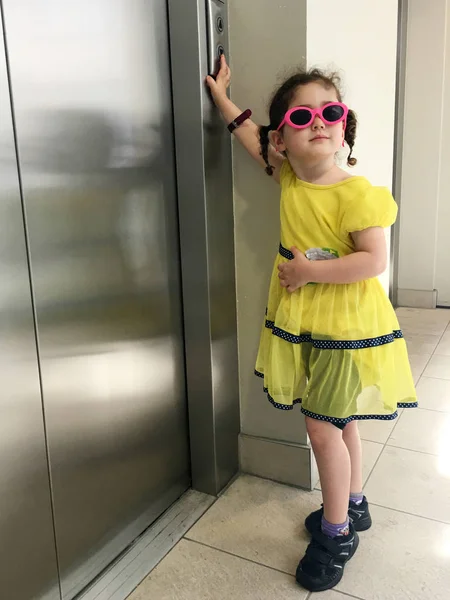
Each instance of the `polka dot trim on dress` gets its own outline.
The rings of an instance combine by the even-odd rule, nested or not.
[[[292,252],[284,247],[283,247],[281,243],[279,245],[279,253],[282,257],[287,259],[289,260],[293,260],[294,258],[294,256]]]
[[[372,338],[361,340],[348,341],[334,340],[319,340],[313,339],[311,335],[306,334],[300,335],[295,335],[288,332],[275,326],[274,321],[266,320],[265,323],[266,328],[271,329],[272,334],[290,343],[296,344],[307,343],[311,343],[315,348],[333,350],[354,350],[380,346],[392,343],[397,339],[403,338],[403,334],[401,330],[396,330],[389,334]]]
[[[302,408],[301,411],[304,415],[319,420],[341,425],[345,425],[355,420],[381,420],[388,421],[396,419],[399,416],[397,411],[391,414],[385,415],[378,415],[374,414],[370,415],[353,415],[347,418],[336,418],[317,414]],[[286,411],[293,410],[294,406],[302,403],[302,398],[295,399],[291,405],[277,403],[270,394],[267,387],[263,388],[270,402],[275,408]],[[418,402],[413,403],[398,403],[397,408],[418,408]],[[264,374],[262,372],[255,370],[254,372],[257,377],[264,378]]]
[[[296,404],[300,404],[302,403],[302,399],[296,399],[294,400],[292,405],[286,405],[278,403],[277,403],[269,393],[267,388],[264,388],[264,392],[266,393],[269,400],[274,407],[281,410],[292,410]]]
[[[346,425],[354,420],[379,420],[390,421],[395,419],[398,417],[398,413],[396,410],[394,413],[386,415],[354,415],[347,418],[337,418],[316,414],[302,408],[301,411],[305,416],[334,424],[341,425]]]

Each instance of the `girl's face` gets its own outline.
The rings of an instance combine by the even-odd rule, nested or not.
[[[286,123],[281,131],[273,133],[273,140],[277,149],[307,164],[313,164],[334,156],[342,145],[345,131],[343,122],[332,125],[326,125],[319,116],[316,116],[309,127],[302,129],[294,129]],[[319,82],[300,86],[297,90],[289,107],[303,106],[317,109],[331,102],[339,101],[336,90],[332,88],[327,89],[324,85]]]

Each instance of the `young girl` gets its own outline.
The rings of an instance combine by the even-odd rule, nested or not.
[[[270,106],[270,124],[260,128],[228,99],[226,91],[230,83],[230,70],[223,55],[217,78],[208,77],[207,82],[215,101],[230,129],[249,153],[281,187],[281,242],[272,275],[268,302],[255,374],[264,379],[264,388],[269,400],[277,409],[288,410],[300,403],[319,470],[323,496],[323,508],[311,514],[304,523],[313,538],[297,569],[296,580],[310,591],[323,591],[335,587],[342,578],[345,564],[355,553],[359,544],[358,531],[367,530],[372,524],[367,501],[362,492],[361,444],[356,421],[364,419],[391,420],[397,418],[397,409],[418,406],[405,343],[394,311],[377,277],[386,270],[387,256],[384,228],[391,226],[396,219],[397,207],[388,189],[373,186],[364,177],[352,177],[336,165],[335,155],[346,142],[350,150],[348,165],[357,164],[352,156],[357,123],[355,114],[343,104],[337,78],[315,69],[292,76],[276,91]]]

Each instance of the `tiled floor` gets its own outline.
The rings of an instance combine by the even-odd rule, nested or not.
[[[344,600],[350,598],[368,600],[446,600],[450,593],[450,310],[424,311],[399,309],[399,315],[411,355],[411,360],[418,387],[420,410],[404,410],[396,423],[368,422],[361,425],[365,456],[365,491],[372,505],[373,529],[361,535],[360,549],[346,569],[344,578],[336,591],[313,595],[315,600]],[[310,493],[248,476],[241,476],[131,596],[128,600],[285,600],[307,600],[311,596],[295,584],[293,574],[308,542],[303,526],[304,517],[321,502],[320,491]]]

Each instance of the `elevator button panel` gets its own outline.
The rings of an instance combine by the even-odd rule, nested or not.
[[[227,28],[227,6],[225,0],[206,0],[207,6],[207,19],[208,41],[208,64],[209,74],[216,75],[218,71],[220,58],[222,54],[227,55],[228,51]]]

